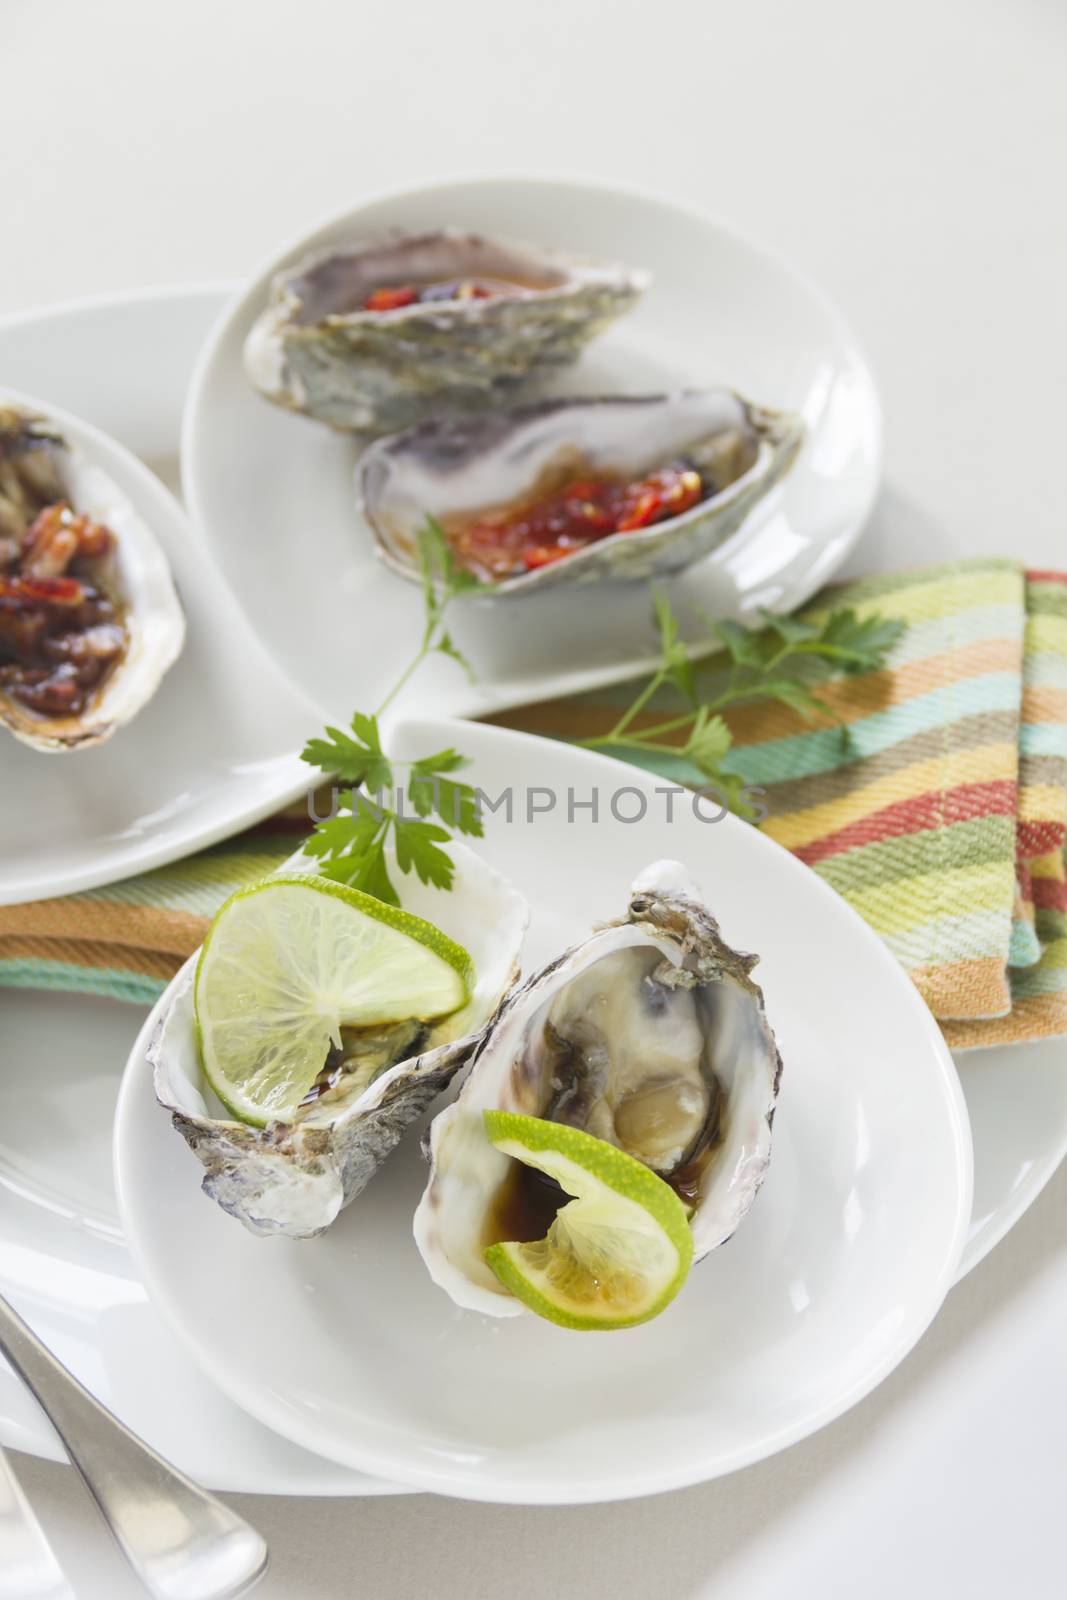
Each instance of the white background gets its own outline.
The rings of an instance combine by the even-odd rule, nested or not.
[[[836,298],[867,346],[887,410],[887,486],[870,532],[851,561],[853,571],[888,567],[903,529],[928,539],[932,559],[978,549],[1067,566],[1063,480],[1066,353],[1067,12],[1056,0],[792,0],[525,0],[213,0],[34,0],[0,0],[0,312],[138,285],[237,277],[321,215],[374,190],[477,171],[540,171],[634,183],[705,206],[786,254]],[[809,1596],[1062,1595],[1064,1587],[1063,1494],[1067,1473],[1067,1174],[1062,1172],[1011,1236],[952,1296],[918,1350],[874,1396],[822,1435],[728,1481],[637,1504],[569,1511],[482,1508],[423,1497],[359,1502],[241,1500],[275,1549],[263,1600],[395,1596],[698,1600]],[[23,1477],[83,1600],[125,1600],[136,1595],[66,1469],[22,1460]]]

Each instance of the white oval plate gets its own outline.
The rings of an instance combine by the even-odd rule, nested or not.
[[[90,888],[174,859],[259,820],[306,788],[306,769],[295,754],[318,715],[286,681],[249,626],[175,499],[153,473],[121,446],[148,457],[175,449],[177,411],[193,347],[180,337],[206,325],[207,308],[217,297],[169,295],[46,313],[0,323],[0,365],[5,391],[28,390],[70,438],[105,468],[156,534],[171,565],[187,617],[186,645],[149,705],[103,746],[60,756],[31,750],[0,729],[0,905]]]
[[[419,590],[383,567],[354,505],[352,442],[319,425],[261,399],[243,373],[241,347],[277,269],[314,247],[395,227],[410,229],[452,224],[652,269],[654,285],[637,310],[616,323],[555,386],[560,393],[643,392],[724,382],[761,402],[802,411],[810,434],[785,483],[723,548],[667,585],[690,638],[708,638],[701,612],[739,616],[761,606],[792,610],[826,580],[857,539],[877,491],[881,461],[880,413],[873,382],[855,340],[835,309],[787,265],[719,223],[669,200],[599,185],[540,179],[488,179],[445,183],[361,202],[294,242],[269,263],[226,311],[209,339],[190,389],[183,436],[183,474],[189,504],[262,640],[269,640],[287,674],[335,718],[348,715],[355,675],[368,704],[390,680],[420,624]],[[478,682],[469,687],[458,673],[416,686],[399,705],[423,713],[469,715],[604,684],[640,670],[656,655],[646,585],[609,585],[506,602],[466,601],[455,610],[453,632],[475,665]]]
[[[653,1324],[601,1339],[565,1332],[529,1316],[503,1322],[460,1310],[429,1280],[411,1236],[411,1218],[426,1176],[416,1137],[409,1137],[366,1192],[319,1240],[255,1239],[199,1192],[201,1168],[154,1101],[142,1049],[134,1050],[119,1097],[115,1150],[120,1210],[134,1259],[156,1306],[218,1385],[262,1423],[333,1460],[413,1486],[467,1498],[526,1503],[577,1503],[653,1493],[729,1472],[799,1440],[848,1408],[886,1376],[920,1337],[955,1277],[971,1213],[971,1143],[960,1083],[939,1032],[914,988],[874,933],[817,877],[755,830],[729,817],[716,824],[698,821],[684,799],[670,822],[657,780],[587,752],[493,728],[424,721],[398,730],[398,756],[454,745],[473,758],[470,780],[495,797],[512,787],[516,813],[488,815],[480,851],[529,897],[533,917],[523,965],[528,972],[623,906],[630,881],[648,860],[675,855],[695,871],[731,943],[761,952],[759,975],[785,1063],[769,1180],[735,1238],[694,1271],[681,1296]],[[553,812],[526,820],[527,787],[560,797]],[[600,820],[581,808],[568,820],[567,794],[586,800],[598,790]],[[617,791],[623,816],[648,806],[639,825],[615,820],[608,807]]]

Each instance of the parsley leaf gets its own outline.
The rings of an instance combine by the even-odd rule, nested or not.
[[[664,674],[675,685],[689,703],[695,705],[696,699],[693,671],[687,648],[679,636],[679,625],[667,598],[661,591],[655,590],[653,594],[654,617],[659,631]]]
[[[875,614],[861,620],[851,608],[830,613],[818,638],[818,650],[825,658],[838,660],[843,670],[850,673],[875,671],[883,667],[886,654],[895,646],[905,631],[905,623]]]
[[[778,701],[801,713],[808,721],[818,714],[835,715],[831,707],[800,680],[786,679],[773,679],[763,681],[758,688],[760,696]]]
[[[736,622],[729,620],[720,620],[712,623],[713,630],[727,650],[734,665],[738,667],[761,667],[764,659],[758,635]]]
[[[716,714],[692,731],[682,753],[706,776],[715,777],[720,771],[722,761],[732,744],[731,732],[721,715]]]
[[[304,846],[305,852],[325,862],[350,854],[359,855],[368,848],[382,830],[384,820],[377,809],[361,809],[358,814],[344,813],[319,824]]]
[[[343,858],[342,861],[352,861],[351,869],[343,876],[342,881],[388,904],[400,906],[399,896],[389,876],[385,859],[385,835],[383,834],[371,842],[361,855]],[[334,870],[328,875],[340,877],[340,872]]]
[[[462,667],[471,683],[476,681],[476,675],[468,658],[462,653],[448,633],[442,633],[434,648],[436,652],[450,658]]]
[[[819,637],[820,631],[816,625],[798,617],[776,614],[762,608],[760,613],[769,629],[784,643],[792,646]]]
[[[429,821],[411,821],[396,817],[393,824],[398,869],[405,874],[414,870],[421,881],[447,890],[452,888],[454,867],[450,857],[439,846],[452,838],[447,829]]]
[[[357,712],[351,722],[353,737],[334,727],[326,726],[326,739],[310,739],[301,753],[301,759],[329,775],[333,775],[353,785],[361,785],[372,791],[390,789],[393,784],[392,765],[383,753],[377,719]]]

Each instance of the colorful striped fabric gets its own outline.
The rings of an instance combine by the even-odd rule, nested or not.
[[[1067,575],[1025,572],[1016,561],[977,560],[847,584],[824,592],[805,615],[817,617],[833,605],[902,618],[908,626],[882,672],[819,684],[835,715],[810,721],[779,703],[740,708],[728,715],[735,743],[730,762],[747,783],[764,787],[769,814],[762,827],[838,890],[878,932],[911,976],[954,1046],[968,1047],[1067,1032]],[[0,983],[97,992],[143,1002],[153,998],[201,938],[207,920],[228,893],[271,869],[291,851],[300,819],[292,816],[179,864],[90,894],[0,910]],[[492,718],[503,725],[570,739],[605,731],[633,696],[631,685]],[[676,779],[677,763],[641,757],[641,762]],[[653,702],[635,726],[650,726],[660,714]],[[700,674],[712,686],[722,669],[712,661]]]
[[[257,830],[176,863],[106,887],[68,897],[0,908],[0,985],[97,994],[141,1004],[151,1004],[201,941],[213,914],[230,893],[262,878],[294,851],[300,835],[285,816],[270,830]]]
[[[1067,574],[1035,571],[1026,573],[1026,612],[1019,748],[1017,823],[1017,883],[1009,957],[1011,1004],[1008,1014],[988,1020],[959,1020],[944,1026],[949,1041],[958,1048],[1067,1033],[1067,720]]]
[[[787,706],[760,704],[726,714],[736,743],[729,762],[747,783],[763,786],[769,815],[762,828],[820,874],[864,916],[906,968],[954,1046],[966,1047],[1067,1032],[1067,900],[1063,855],[1067,776],[1067,575],[1025,572],[1017,562],[978,560],[858,582],[826,590],[804,615],[816,619],[834,605],[901,618],[908,626],[884,671],[819,685],[835,716],[809,721]],[[495,720],[563,738],[583,738],[609,729],[630,692],[613,688],[564,704],[541,705]],[[676,779],[680,771],[667,760],[643,758],[641,763]],[[722,674],[714,664],[700,673],[706,692],[713,692]],[[634,725],[648,728],[664,715],[654,701]]]

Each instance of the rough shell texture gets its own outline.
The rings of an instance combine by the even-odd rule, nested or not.
[[[497,243],[479,236],[448,231],[374,240],[311,254],[274,278],[269,302],[245,341],[245,365],[250,379],[267,398],[343,430],[371,436],[399,430],[439,411],[478,411],[496,407],[514,397],[530,379],[573,362],[587,343],[638,300],[647,276],[618,266],[593,264]],[[368,291],[383,283],[439,281],[463,277],[492,277],[529,285],[515,296],[421,303],[386,313],[362,310]]]
[[[499,1000],[514,983],[528,914],[525,901],[501,876],[458,844],[453,850],[457,871],[451,894],[405,881],[404,907],[432,921],[465,946],[475,963],[476,984],[467,1007],[433,1027],[420,1052],[393,1065],[347,1102],[343,1087],[315,1102],[298,1122],[253,1128],[228,1117],[202,1079],[196,1036],[193,997],[196,957],[190,959],[169,990],[148,1050],[158,1100],[204,1167],[203,1191],[255,1233],[308,1237],[321,1233],[364,1187],[407,1130],[466,1062]],[[299,858],[285,870],[309,865]]]
[[[462,1307],[501,1316],[520,1314],[523,1308],[498,1282],[482,1259],[493,1199],[508,1176],[512,1162],[486,1141],[482,1111],[493,1108],[544,1116],[561,1086],[548,1040],[548,1011],[570,987],[585,980],[597,963],[632,951],[646,974],[649,951],[663,960],[653,963],[655,979],[666,996],[687,990],[693,995],[703,1039],[701,1071],[710,1090],[706,1128],[683,1163],[697,1194],[691,1224],[697,1261],[731,1236],[753,1202],[770,1161],[772,1124],[782,1065],[765,1013],[762,993],[749,974],[757,958],[731,950],[679,864],[661,861],[643,872],[633,886],[626,918],[600,929],[514,990],[502,1003],[481,1041],[458,1099],[435,1118],[429,1136],[431,1176],[415,1218],[415,1238],[432,1277]]]
[[[370,447],[357,469],[361,504],[386,562],[405,577],[418,579],[417,532],[428,512],[441,519],[524,502],[547,482],[605,472],[638,477],[683,456],[723,487],[682,515],[640,530],[607,536],[559,561],[485,587],[486,597],[524,596],[561,584],[647,578],[680,570],[706,555],[732,535],[770,493],[792,465],[805,433],[801,418],[751,405],[726,388],[655,396],[549,400],[491,417],[428,422]]]
[[[18,417],[24,441],[28,430],[37,437],[34,450],[49,459],[38,464],[38,471],[46,472],[74,510],[108,526],[116,537],[113,586],[124,611],[123,620],[128,634],[125,654],[81,714],[73,717],[51,717],[36,714],[0,692],[0,720],[21,742],[44,752],[66,752],[100,744],[135,716],[154,695],[166,672],[180,654],[185,638],[185,622],[166,557],[155,537],[127,498],[106,472],[77,449],[65,443],[59,430],[47,421],[5,409],[0,422],[0,458],[4,431]]]

